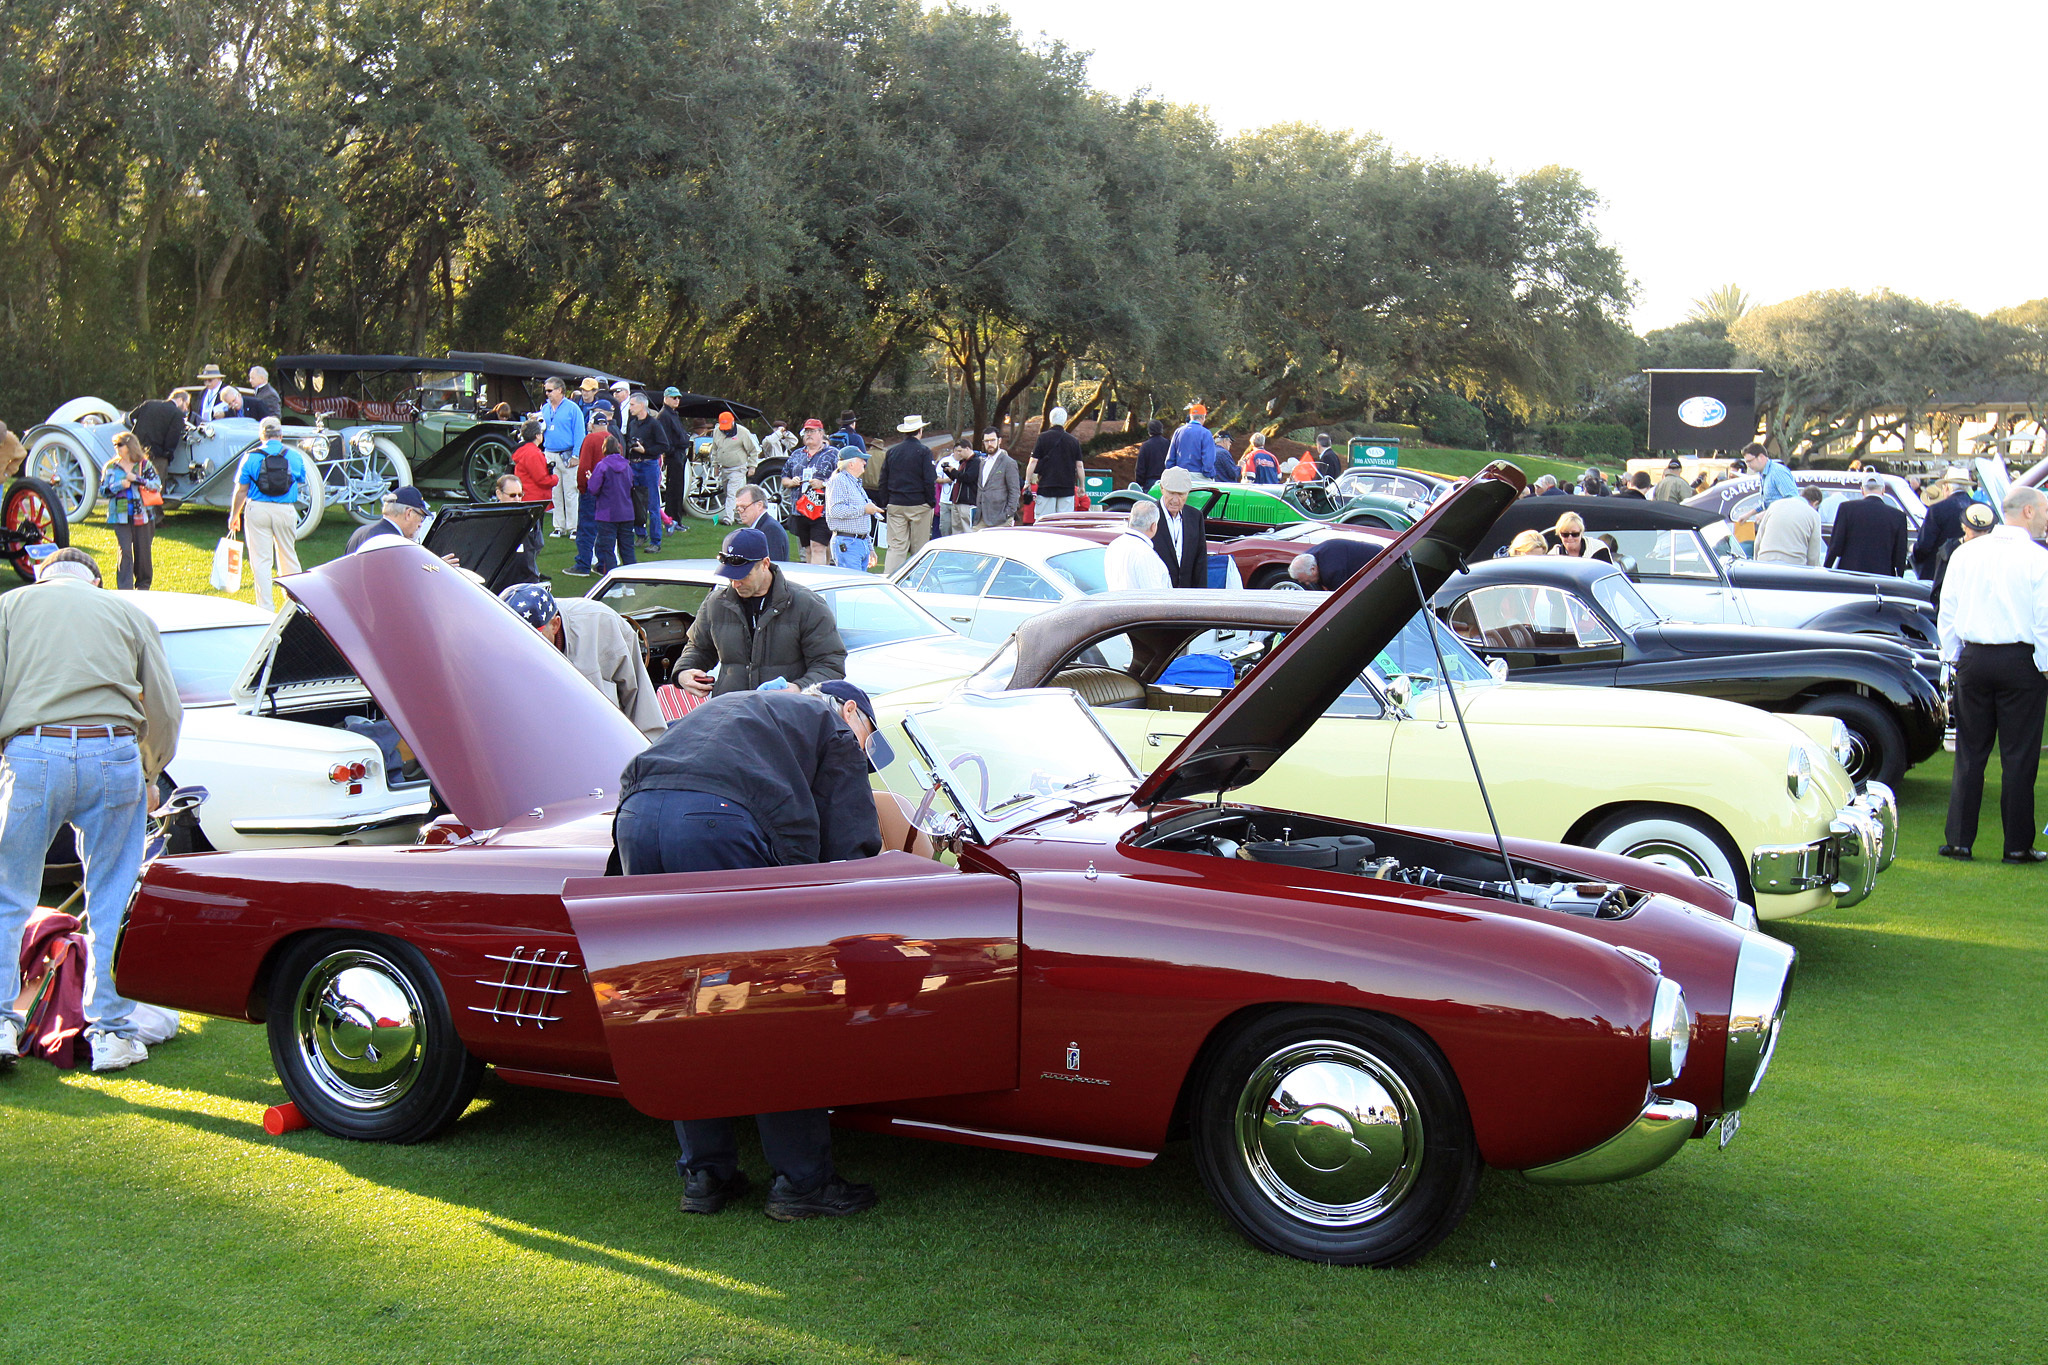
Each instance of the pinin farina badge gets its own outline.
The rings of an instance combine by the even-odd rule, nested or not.
[[[1066,1050],[1066,1066],[1069,1071],[1079,1071],[1081,1064],[1079,1043],[1070,1042]]]

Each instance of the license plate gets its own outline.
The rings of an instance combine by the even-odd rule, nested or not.
[[[1734,1138],[1742,1126],[1742,1117],[1740,1109],[1724,1114],[1719,1121],[1719,1147],[1724,1150]]]

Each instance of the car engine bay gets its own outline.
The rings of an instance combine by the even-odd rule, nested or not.
[[[1468,849],[1382,828],[1369,836],[1336,823],[1296,814],[1214,805],[1151,825],[1132,842],[1137,846],[1319,870],[1508,901],[1562,913],[1606,920],[1627,919],[1650,897],[1648,893],[1616,883],[1575,879],[1560,869],[1516,858],[1514,881],[1501,879],[1502,863],[1498,853]]]

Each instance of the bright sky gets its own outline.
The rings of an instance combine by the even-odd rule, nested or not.
[[[1092,53],[1092,83],[1119,96],[1144,87],[1173,102],[1205,105],[1226,133],[1294,120],[1379,133],[1399,153],[1521,172],[1553,163],[1573,167],[1606,202],[1601,227],[1638,283],[1635,325],[1644,330],[1680,321],[1694,298],[1731,281],[1765,304],[1820,288],[1889,289],[1983,311],[2048,295],[2048,253],[2040,249],[2048,180],[2041,177],[2037,79],[2029,70],[2048,38],[2048,7],[2022,0],[1949,0],[1941,5],[1811,0],[1726,0],[1714,6],[1583,0],[1566,5],[1473,1],[1389,6],[1364,0],[1187,0],[1177,5],[1114,0],[997,0],[1028,42],[1043,34]]]

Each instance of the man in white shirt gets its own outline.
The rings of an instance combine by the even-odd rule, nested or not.
[[[1153,539],[1160,520],[1159,504],[1141,499],[1130,508],[1125,529],[1107,546],[1104,563],[1108,591],[1171,589],[1174,585],[1166,565],[1155,550]]]
[[[1821,567],[1825,552],[1818,506],[1823,494],[1817,487],[1808,487],[1797,497],[1778,498],[1763,509],[1755,549],[1756,562],[1798,566]]]
[[[2032,848],[2036,824],[2034,796],[2048,695],[2048,551],[2038,542],[2048,527],[2048,498],[2035,488],[2015,488],[2004,500],[2005,524],[1958,547],[1951,554],[1941,595],[1939,625],[1941,658],[1955,664],[1956,758],[1942,856],[1968,860],[1977,830],[1984,778],[1994,738],[1999,745],[2002,774],[2001,811],[2005,862],[2030,866],[2048,860],[2048,852]]]

